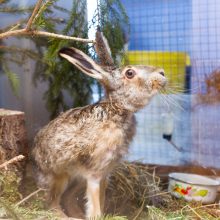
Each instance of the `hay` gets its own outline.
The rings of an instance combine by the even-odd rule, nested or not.
[[[182,200],[172,198],[167,191],[161,191],[160,186],[161,186],[160,179],[155,174],[154,169],[140,163],[135,163],[123,162],[114,170],[109,178],[109,182],[106,194],[105,211],[108,215],[104,217],[100,218],[100,220],[124,220],[128,219],[135,220],[139,219],[142,220],[176,220],[180,219],[183,220],[200,219],[209,220],[220,219],[220,212],[218,204],[204,205],[197,203],[188,203]],[[54,220],[59,219],[51,212],[44,209],[44,191],[36,191],[37,189],[32,179],[27,179],[25,184],[28,188],[25,193],[26,194],[22,199],[19,190],[19,181],[16,180],[16,176],[9,170],[8,171],[0,174],[1,193],[0,196],[0,218],[9,219],[25,220],[36,219],[49,219]],[[72,208],[73,203],[72,194],[71,194],[71,187],[68,192],[69,197],[63,198],[68,200]],[[82,200],[84,194],[79,194]]]
[[[202,205],[198,203],[186,203],[183,201],[179,200],[178,203],[179,203],[177,207],[173,204],[173,200],[171,200],[169,205],[173,205],[172,210],[172,211],[168,209],[161,209],[151,206],[146,207],[148,208],[147,220],[179,220],[177,219],[184,220],[192,220],[196,219],[201,220],[213,220],[220,219],[220,214],[219,205],[217,204],[206,205]]]
[[[220,219],[219,209],[217,205],[202,206],[200,203],[188,203],[182,200],[172,198],[168,192],[161,189],[161,185],[160,178],[155,175],[155,169],[153,168],[137,162],[133,163],[127,162],[123,162],[117,166],[109,177],[109,183],[106,192],[105,209],[105,213],[122,216],[126,216],[130,220],[138,220],[136,219],[145,220],[167,220],[182,219],[180,220],[189,219],[187,220],[196,219],[205,219],[209,220],[216,219]],[[79,206],[81,206],[80,202],[80,197],[82,198],[84,194],[78,188],[75,192],[75,187],[69,189],[64,197],[64,201],[63,205],[69,215],[74,216],[75,211],[72,205],[74,202],[79,202]],[[85,191],[85,185],[83,187]],[[202,218],[198,217],[202,215]],[[75,201],[73,199],[75,196]]]
[[[140,218],[143,214],[146,215],[147,208],[145,207],[148,205],[152,205],[156,207],[160,207],[165,206],[171,198],[168,192],[162,192],[159,187],[160,183],[160,178],[155,175],[154,168],[150,168],[145,165],[138,162],[130,163],[132,162],[122,162],[114,169],[108,179],[108,183],[106,191],[104,213],[122,216],[127,216],[128,219],[134,220]],[[85,203],[84,197],[86,188],[86,184],[84,181],[80,181],[73,184],[65,193],[62,199],[62,205],[64,209],[69,216],[82,217]],[[73,204],[78,204],[74,206]],[[78,215],[76,216],[76,212]]]
[[[130,219],[136,219],[143,214],[142,213],[146,211],[146,205],[152,205],[158,207],[164,206],[171,196],[166,192],[161,192],[159,185],[160,185],[160,178],[155,175],[154,168],[150,168],[147,166],[138,162],[131,163],[129,162],[124,162],[114,169],[114,170],[109,178],[109,182],[106,194],[106,207],[105,209],[107,213],[112,213],[116,214],[125,215]]]

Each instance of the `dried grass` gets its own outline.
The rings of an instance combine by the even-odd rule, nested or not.
[[[184,220],[211,220],[220,219],[220,212],[218,204],[212,204],[207,207],[206,205],[202,205],[198,203],[187,203],[187,205],[184,201],[178,200],[179,204],[177,207],[173,206],[173,210],[172,211],[167,209],[159,209],[155,207],[151,206],[148,206],[148,212],[147,219],[150,220],[175,220],[179,219]],[[170,202],[171,206],[172,204],[172,199]]]
[[[135,220],[139,219],[148,220],[192,220],[196,219],[205,220],[209,220],[220,219],[220,210],[218,204],[207,205],[203,205],[199,203],[188,203],[184,201],[173,198],[165,191],[161,191],[160,186],[161,185],[159,177],[155,176],[154,168],[150,168],[140,163],[135,163],[123,162],[117,167],[109,178],[109,184],[107,190],[105,211],[108,215],[99,219],[112,220],[124,220],[128,219]],[[36,192],[36,187],[29,179],[27,185],[31,186],[26,193],[25,199],[20,197],[18,182],[15,175],[9,171],[0,174],[1,191],[0,198],[0,218],[21,220],[38,219],[58,219],[53,213],[45,210],[43,200],[44,196],[44,192],[40,190]],[[27,197],[32,194],[32,197]]]
[[[138,162],[131,163],[129,162],[123,162],[114,170],[109,178],[109,182],[106,194],[106,213],[113,213],[127,216],[131,219],[137,219],[147,210],[146,207],[148,205],[152,205],[158,207],[164,206],[170,198],[170,195],[166,192],[161,192],[159,185],[160,185],[160,178],[156,176],[154,168],[150,168]]]
[[[168,192],[161,189],[160,179],[155,174],[154,169],[140,163],[136,163],[122,162],[114,171],[110,177],[110,181],[107,193],[111,199],[110,206],[114,204],[115,210],[107,210],[116,214],[128,216],[128,219],[134,220],[138,219],[155,220],[189,220],[196,219],[207,220],[220,219],[220,213],[219,204],[203,205],[197,202],[193,202],[189,203],[183,200],[173,198]]]

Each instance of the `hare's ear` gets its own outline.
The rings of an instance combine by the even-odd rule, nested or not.
[[[71,47],[72,48],[64,48],[59,51],[59,55],[64,58],[66,59],[73,64],[79,69],[86,74],[96,79],[101,80],[105,77],[103,76],[106,75],[106,72],[91,59],[91,58],[81,51],[75,48]]]
[[[111,50],[110,48],[107,40],[103,34],[100,30],[99,26],[96,33],[96,39],[95,50],[98,56],[100,64],[105,67],[110,67],[114,68],[115,67],[113,59],[112,60]]]

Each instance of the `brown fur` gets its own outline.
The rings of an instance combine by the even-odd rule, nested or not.
[[[37,133],[34,142],[33,157],[37,167],[37,179],[39,186],[43,187],[48,189],[52,208],[59,209],[60,198],[68,184],[79,176],[87,180],[87,185],[86,196],[88,201],[86,211],[87,218],[101,215],[101,207],[100,200],[104,201],[100,191],[100,185],[115,165],[128,151],[128,146],[132,139],[135,133],[135,123],[134,112],[145,106],[159,89],[165,85],[166,81],[165,77],[159,73],[163,70],[158,68],[147,66],[129,66],[120,71],[118,69],[108,73],[103,70],[98,66],[88,57],[80,51],[74,48],[68,48],[62,50],[60,54],[82,70],[86,74],[99,80],[106,87],[106,98],[98,103],[80,108],[72,109],[62,114],[52,121]],[[126,78],[125,71],[132,68],[136,74],[132,79]],[[157,86],[155,88],[155,82],[157,82]]]
[[[215,69],[210,75],[206,76],[205,81],[206,88],[206,92],[205,94],[199,93],[196,97],[196,99],[193,108],[197,107],[197,106],[205,104],[210,105],[220,104],[220,68],[217,69]]]

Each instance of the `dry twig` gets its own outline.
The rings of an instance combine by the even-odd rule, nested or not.
[[[19,206],[20,205],[26,201],[30,198],[35,195],[41,191],[45,191],[45,189],[40,188],[38,189],[27,196],[23,199],[17,203],[16,204],[15,206]]]
[[[19,155],[7,161],[0,165],[0,169],[3,168],[7,169],[7,166],[13,163],[18,162],[24,159],[26,157],[22,155]]]

